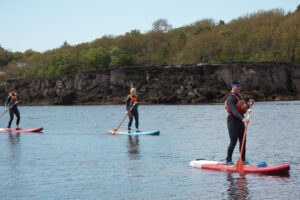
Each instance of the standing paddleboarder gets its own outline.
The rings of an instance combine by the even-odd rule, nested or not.
[[[130,93],[127,98],[126,103],[126,109],[129,116],[128,130],[128,134],[131,130],[131,126],[133,121],[133,116],[135,120],[136,133],[137,132],[139,132],[138,125],[139,127],[139,120],[138,105],[140,101],[139,97],[136,94],[136,90],[135,88],[131,88]]]
[[[5,111],[7,111],[9,109],[10,120],[9,120],[7,128],[9,129],[11,128],[11,124],[14,118],[14,116],[15,114],[17,118],[16,125],[16,129],[19,130],[20,117],[20,113],[17,106],[21,101],[18,94],[15,92],[15,88],[11,88],[5,104],[6,108]]]
[[[245,127],[244,123],[249,123],[249,119],[245,118],[244,115],[246,113],[249,106],[249,103],[254,103],[254,99],[250,99],[248,103],[246,101],[240,92],[243,84],[239,81],[233,81],[231,84],[232,89],[230,93],[227,95],[225,103],[225,107],[228,113],[227,121],[228,131],[229,131],[230,143],[228,147],[227,153],[226,164],[229,165],[234,165],[234,162],[232,160],[232,155],[237,142],[237,139],[239,139],[239,145],[240,143],[239,149],[241,150]],[[242,155],[242,160],[244,165],[248,165],[250,163],[245,159],[246,145],[246,139],[245,142],[244,147]]]

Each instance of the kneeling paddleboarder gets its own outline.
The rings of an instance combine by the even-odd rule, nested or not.
[[[227,153],[226,164],[229,165],[235,165],[232,161],[232,155],[237,142],[237,139],[239,139],[239,145],[240,143],[239,149],[241,150],[245,127],[244,123],[249,123],[249,119],[245,118],[244,115],[247,111],[250,101],[253,105],[254,101],[255,100],[251,99],[250,99],[248,103],[241,94],[240,92],[243,84],[239,81],[233,81],[231,84],[232,89],[230,93],[227,95],[225,103],[225,107],[228,113],[227,121],[228,131],[229,131],[230,143],[228,147]],[[248,160],[247,162],[245,158],[246,146],[246,139],[245,142],[242,155],[242,160],[244,165],[249,165]]]
[[[138,105],[140,101],[139,97],[136,94],[136,90],[135,88],[131,88],[130,93],[127,98],[126,103],[126,109],[129,116],[128,131],[129,132],[131,131],[131,127],[133,120],[133,116],[135,120],[136,133],[137,132],[139,132],[139,128],[138,130],[139,124],[139,120]]]
[[[5,104],[6,108],[6,112],[9,108],[9,113],[10,117],[7,128],[9,129],[11,128],[11,124],[14,118],[14,115],[16,115],[17,119],[16,124],[16,128],[17,130],[21,128],[19,128],[20,118],[20,113],[17,106],[21,101],[19,95],[15,92],[15,88],[11,88]]]

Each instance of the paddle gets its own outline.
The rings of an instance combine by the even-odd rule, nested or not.
[[[0,118],[14,106],[19,103],[17,102],[13,104],[9,107],[9,108],[4,111],[6,112],[3,112],[0,116]]]
[[[242,159],[242,155],[244,147],[244,145],[246,137],[247,130],[248,124],[248,123],[247,121],[245,128],[243,138],[242,145],[240,153],[240,156],[238,160],[236,165],[237,169],[237,171],[239,171],[242,175],[244,172],[244,165]],[[252,105],[251,101],[250,104],[248,111],[247,119],[249,119]]]
[[[136,102],[134,102],[134,103],[128,112],[127,111],[123,119],[118,126],[118,127],[111,132],[112,135],[115,135],[118,130],[126,118],[129,113],[130,113],[134,106],[135,106]]]

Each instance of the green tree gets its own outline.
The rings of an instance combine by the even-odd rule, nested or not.
[[[297,7],[296,12],[299,12],[300,10],[300,3]]]
[[[36,53],[34,50],[30,49],[29,49],[25,51],[24,54],[25,57],[29,57]]]
[[[221,26],[221,25],[225,25],[225,22],[223,20],[219,20],[219,21],[218,25]]]
[[[61,47],[69,47],[70,45],[66,40]]]
[[[170,25],[166,19],[162,18],[160,19],[159,19],[154,22],[153,21],[152,27],[152,31],[157,32],[161,31],[163,32],[167,32],[171,30],[172,30],[172,26]]]
[[[109,67],[119,67],[124,66],[126,65],[128,60],[123,50],[115,46],[113,47],[112,48],[110,52],[111,57],[110,57],[111,59],[111,63],[110,61]]]
[[[21,52],[14,52],[13,55],[13,60],[19,60],[24,58],[24,54]]]
[[[1,47],[0,48],[0,67],[2,67],[6,65],[13,60],[14,56],[12,52],[8,51]]]
[[[110,58],[110,54],[103,48],[101,47],[97,47],[99,48],[92,48],[87,51],[86,56],[87,60],[87,64],[90,70],[91,69],[108,68],[111,60]]]

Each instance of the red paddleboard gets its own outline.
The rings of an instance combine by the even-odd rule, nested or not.
[[[197,168],[210,170],[223,171],[238,172],[237,168],[235,165],[231,166],[227,166],[225,163],[216,161],[200,160],[195,160],[193,161],[189,162],[190,166]],[[244,172],[247,173],[253,173],[270,174],[274,174],[287,173],[290,169],[290,165],[288,164],[279,164],[281,165],[267,166],[263,167],[259,167],[251,165],[244,165]]]
[[[18,129],[20,130],[14,129],[0,129],[0,132],[14,133],[27,132],[41,132],[43,129],[43,127],[38,127],[40,128],[30,129]]]

